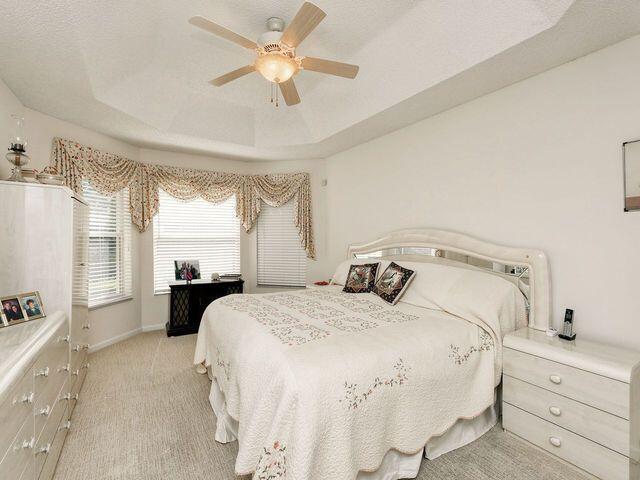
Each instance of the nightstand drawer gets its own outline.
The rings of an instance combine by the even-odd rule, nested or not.
[[[605,480],[630,480],[630,460],[626,457],[538,417],[524,411],[505,402],[503,406],[503,427],[507,430],[543,449]]]
[[[503,400],[524,410],[571,431],[597,442],[626,456],[630,456],[629,448],[630,442],[630,426],[628,421],[621,418],[538,387],[506,375],[503,380]]]
[[[629,384],[595,374],[508,348],[504,348],[504,374],[508,375],[570,398],[574,399],[618,416],[628,420],[630,410],[629,405],[630,391]]]

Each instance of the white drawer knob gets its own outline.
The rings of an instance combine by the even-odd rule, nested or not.
[[[80,370],[78,369],[74,370],[76,371],[71,372],[71,375],[76,376],[78,376],[80,372]]]
[[[91,329],[90,328],[90,324],[86,323],[88,324],[84,324],[82,327],[82,329],[87,330]]]
[[[46,367],[40,370],[41,371],[36,372],[35,376],[38,377],[48,377],[49,375],[49,367]]]
[[[551,436],[553,437],[549,437],[549,443],[554,446],[556,447],[560,447],[562,442],[560,438],[555,437]]]
[[[78,394],[72,394],[69,392],[68,392],[60,399],[64,400],[68,400],[66,401],[73,400],[78,400],[79,396]]]
[[[33,403],[34,396],[34,392],[29,392],[28,394],[24,394],[20,399],[15,399],[13,403],[15,404],[18,403]]]
[[[70,335],[65,335],[67,336],[60,337],[58,338],[58,342],[64,342],[69,343],[70,341]]]
[[[549,406],[549,411],[552,415],[556,416],[560,416],[561,414],[561,410],[560,408],[555,406],[551,406],[550,408]]]
[[[40,448],[36,451],[36,454],[42,454],[40,453],[48,454],[50,450],[51,446],[51,444],[49,443]]]
[[[67,364],[60,367],[59,366],[58,372],[69,372],[70,368],[70,364],[68,362]]]
[[[71,422],[72,421],[68,420],[62,424],[58,429],[59,431],[64,430],[70,430],[71,426]]]
[[[555,384],[560,384],[562,381],[561,377],[558,375],[557,375],[553,374],[555,375],[550,375],[549,378],[550,381]]]
[[[48,404],[47,406],[41,409],[40,410],[38,413],[39,415],[44,416],[48,416],[50,411],[50,407]]]
[[[13,450],[26,449],[32,449],[34,446],[35,442],[35,438],[32,437],[30,440],[25,440],[20,444],[15,446]]]

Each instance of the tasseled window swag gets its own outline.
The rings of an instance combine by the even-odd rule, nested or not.
[[[130,207],[132,222],[141,233],[146,230],[158,210],[160,188],[178,199],[189,200],[199,197],[215,204],[223,202],[232,195],[236,194],[236,213],[247,233],[254,226],[260,213],[261,201],[276,208],[295,199],[294,221],[300,235],[301,243],[309,258],[316,258],[312,226],[310,181],[308,173],[271,174],[265,175],[247,175],[146,164],[92,148],[69,140],[54,137],[50,162],[65,179],[65,184],[77,193],[82,193],[82,179],[88,180],[97,191],[104,194],[113,194],[129,186]]]

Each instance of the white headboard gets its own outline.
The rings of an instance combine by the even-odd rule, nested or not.
[[[527,298],[529,303],[529,327],[540,330],[547,330],[551,324],[550,280],[548,262],[545,254],[541,250],[508,247],[487,242],[455,232],[431,229],[407,229],[393,232],[383,237],[367,243],[351,245],[348,249],[348,258],[396,249],[409,248],[424,248],[446,253],[448,261],[463,263],[455,256],[467,257],[498,264],[527,268],[528,280],[527,284],[518,280],[517,276],[487,269],[487,272],[513,279]],[[395,254],[380,257],[398,260],[421,261],[418,255],[413,252],[409,255]],[[430,258],[437,258],[431,253]]]

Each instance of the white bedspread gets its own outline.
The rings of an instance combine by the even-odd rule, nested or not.
[[[508,300],[510,287],[506,286],[492,301],[483,298],[482,310],[466,313],[465,308],[458,308],[459,318],[448,313],[405,304],[390,306],[373,294],[345,294],[337,287],[261,295],[232,295],[216,301],[207,308],[198,333],[195,362],[209,364],[226,399],[228,414],[239,422],[239,449],[235,469],[238,474],[254,473],[256,479],[322,480],[355,479],[358,471],[375,471],[390,448],[408,454],[420,451],[430,437],[442,434],[460,418],[473,418],[494,403],[494,388],[500,381],[502,335],[515,328],[525,306],[514,292],[514,300]],[[447,309],[446,301],[440,301],[440,307]]]

